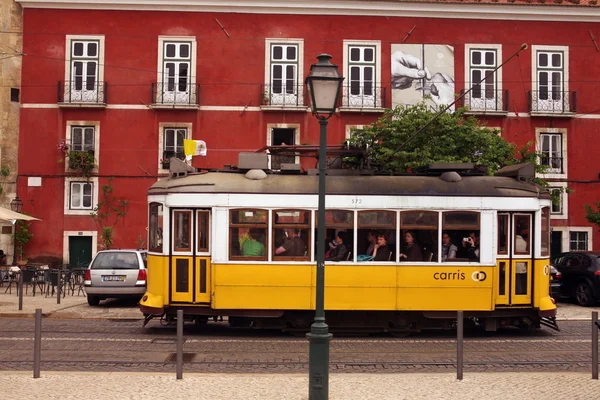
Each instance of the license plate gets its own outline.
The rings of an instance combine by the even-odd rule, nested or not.
[[[102,276],[102,280],[105,281],[123,281],[125,280],[125,276],[121,275],[110,275],[106,276]]]

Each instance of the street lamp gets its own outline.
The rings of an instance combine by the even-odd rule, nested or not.
[[[317,57],[318,63],[312,65],[306,81],[310,95],[313,115],[319,120],[320,128],[319,167],[317,252],[316,301],[315,319],[307,336],[309,340],[309,400],[315,400],[328,399],[329,367],[329,343],[332,336],[329,332],[325,319],[324,304],[325,215],[326,169],[326,140],[328,119],[332,116],[336,109],[340,88],[344,79],[339,73],[336,65],[330,63],[331,56],[327,54],[322,54]]]
[[[14,224],[13,241],[13,265],[17,265],[17,229],[18,227],[16,219]],[[22,211],[23,203],[19,198],[17,194],[16,197],[12,200],[10,204],[11,210],[16,212],[19,213]]]

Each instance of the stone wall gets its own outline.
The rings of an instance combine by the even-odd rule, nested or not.
[[[0,185],[2,189],[0,196],[0,206],[10,208],[10,202],[15,196],[15,183],[17,172],[20,103],[11,101],[11,88],[20,89],[21,82],[22,48],[22,7],[13,0],[0,0],[0,21],[2,30],[0,34],[0,170],[8,168],[10,172],[5,178],[0,172]],[[12,263],[13,247],[11,234],[6,230],[13,225],[9,223],[0,223],[0,248],[8,255],[7,261]]]

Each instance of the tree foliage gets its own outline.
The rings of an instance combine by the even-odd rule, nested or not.
[[[112,177],[108,179],[108,183],[101,186],[102,194],[102,200],[99,202],[90,215],[96,224],[100,229],[100,239],[102,244],[105,249],[111,249],[113,242],[113,233],[114,227],[118,221],[124,218],[127,214],[128,201],[118,198],[113,194]]]
[[[598,226],[600,229],[600,202],[595,202],[594,205],[596,209],[595,211],[591,206],[586,204],[585,206],[586,214],[586,218],[589,222],[594,224]]]
[[[378,173],[396,173],[411,172],[430,163],[441,162],[449,163],[468,162],[487,167],[490,174],[505,166],[521,162],[534,162],[537,172],[543,172],[544,168],[537,163],[537,155],[532,149],[531,142],[519,150],[514,144],[508,142],[488,128],[480,124],[479,120],[473,116],[467,116],[462,108],[454,112],[443,113],[436,119],[426,126],[439,112],[422,103],[412,106],[400,106],[388,111],[373,124],[354,131],[350,139],[351,145],[369,150],[368,156],[371,167]]]

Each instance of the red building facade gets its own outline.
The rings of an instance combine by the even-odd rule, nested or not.
[[[318,53],[329,53],[346,78],[339,110],[329,123],[328,144],[340,144],[354,127],[372,123],[387,107],[424,101],[445,105],[516,52],[525,42],[529,46],[460,103],[508,140],[522,146],[533,141],[549,168],[547,177],[555,188],[570,188],[553,211],[553,251],[600,248],[598,230],[586,220],[584,206],[600,200],[600,129],[600,108],[595,98],[600,82],[594,71],[600,71],[600,54],[595,41],[600,34],[600,9],[593,1],[554,3],[503,2],[487,3],[447,2],[347,1],[329,5],[318,1],[286,2],[221,1],[219,7],[205,1],[171,2],[84,1],[20,0],[24,8],[22,91],[19,150],[18,195],[25,203],[23,210],[44,220],[31,226],[34,235],[25,252],[30,256],[55,256],[73,264],[83,261],[98,249],[98,227],[88,215],[102,198],[102,187],[111,178],[115,196],[129,201],[127,216],[115,226],[115,246],[123,248],[144,246],[147,222],[146,194],[148,187],[167,172],[166,158],[182,155],[183,138],[206,141],[207,157],[193,157],[193,167],[214,168],[237,163],[237,153],[277,144],[318,144],[318,123],[311,114],[303,82]],[[73,151],[92,154],[96,166],[88,178],[75,172],[59,147],[63,142]]]

